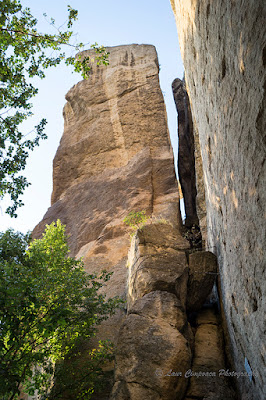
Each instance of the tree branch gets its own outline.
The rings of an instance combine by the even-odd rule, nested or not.
[[[48,37],[42,34],[36,34],[31,32],[18,30],[13,29],[9,28],[5,28],[1,27],[0,29],[1,31],[5,31],[11,33],[15,33],[23,35],[26,35],[38,38],[41,38],[52,43],[59,44],[63,44],[67,45],[76,49],[78,49],[78,46],[73,45],[65,41],[55,40],[48,36]]]

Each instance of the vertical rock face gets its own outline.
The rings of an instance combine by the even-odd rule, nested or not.
[[[246,372],[245,367],[248,363],[254,374],[251,382],[246,376],[238,380],[243,399],[265,399],[265,348],[263,343],[265,302],[265,228],[266,182],[265,151],[266,147],[265,124],[265,100],[266,96],[265,73],[265,22],[266,4],[264,0],[253,0],[245,2],[226,0],[221,1],[171,0],[177,23],[180,46],[185,68],[186,83],[190,99],[194,124],[198,131],[202,155],[206,196],[208,240],[210,247],[215,249],[218,258],[222,298],[232,346],[235,365],[238,371]]]
[[[193,126],[194,138],[194,151],[195,163],[196,185],[197,192],[196,203],[197,213],[199,220],[203,246],[205,245],[207,238],[207,232],[206,211],[205,188],[203,171],[202,158],[199,140],[199,136],[197,128],[194,124]],[[191,113],[191,107],[190,110]]]
[[[169,400],[176,399],[180,400],[184,397],[188,381],[184,377],[184,373],[191,367],[192,352],[188,339],[193,335],[186,319],[186,310],[188,271],[188,265],[185,251],[189,246],[187,241],[174,229],[169,224],[155,224],[147,225],[137,232],[132,241],[128,262],[128,315],[121,327],[116,352],[115,383],[111,396],[111,400],[136,400],[140,399],[155,400]],[[177,376],[166,375],[172,371],[178,372]]]
[[[147,214],[153,217],[161,217],[169,221],[177,228],[180,222],[178,211],[178,190],[175,176],[172,151],[170,146],[165,108],[158,77],[158,61],[155,47],[148,45],[131,45],[109,48],[109,67],[92,64],[92,76],[76,85],[66,95],[67,103],[64,109],[65,128],[54,162],[52,204],[41,223],[36,227],[33,233],[35,237],[39,237],[45,225],[59,218],[66,226],[72,255],[83,257],[87,273],[98,272],[104,269],[114,272],[106,288],[108,296],[125,296],[127,275],[126,260],[130,243],[129,234],[123,220],[131,211],[146,210]],[[118,322],[114,318],[104,325],[105,336],[114,340],[122,315],[117,315]]]
[[[187,376],[190,376],[189,386],[184,400],[196,399],[217,400],[235,400],[235,394],[228,384],[228,379],[224,365],[223,340],[219,319],[212,308],[205,308],[200,311],[197,316],[194,330],[195,332],[195,336],[194,357],[191,370],[187,372]]]
[[[120,329],[116,352],[115,382],[111,396],[111,400],[170,400],[197,399],[234,400],[234,394],[230,389],[225,377],[219,377],[219,369],[226,370],[224,356],[222,331],[217,317],[212,309],[197,311],[201,309],[213,286],[216,270],[216,256],[209,252],[193,252],[187,259],[188,243],[177,230],[168,224],[152,223],[138,230],[133,239],[128,261],[128,313]],[[192,313],[197,319],[191,328],[188,318]]]
[[[200,149],[198,133],[193,124],[190,104],[184,80],[176,78],[172,84],[173,95],[178,114],[178,170],[179,178],[184,198],[186,217],[185,226],[188,228],[199,224],[201,232],[203,245],[205,244],[206,238],[206,212],[205,193],[203,176],[201,150]]]
[[[114,273],[104,289],[108,296],[118,295],[127,298],[127,317],[122,310],[101,325],[98,338],[108,338],[116,342],[115,384],[111,394],[113,400],[138,400],[142,399],[159,400],[183,399],[186,394],[193,396],[218,395],[216,388],[208,387],[204,390],[204,383],[187,379],[185,375],[193,364],[200,370],[207,363],[201,353],[193,360],[194,336],[188,320],[188,313],[194,313],[201,309],[212,288],[216,274],[216,257],[208,252],[197,252],[189,255],[189,243],[180,233],[180,219],[178,204],[178,192],[168,134],[165,109],[158,79],[158,61],[154,46],[133,45],[110,48],[109,67],[92,66],[92,75],[90,79],[79,83],[70,90],[66,97],[68,101],[64,109],[65,129],[54,162],[54,184],[51,207],[33,233],[36,238],[41,234],[45,225],[59,218],[66,226],[72,255],[83,257],[87,273],[100,272],[103,268]],[[152,218],[135,236],[130,249],[129,235],[123,220],[130,211],[145,210]],[[214,359],[218,353],[221,365],[225,366],[220,338],[221,334],[220,328],[212,328],[210,335],[217,346],[212,345],[208,350]],[[201,343],[201,328],[194,343]],[[108,392],[96,397],[107,400]],[[226,393],[227,385],[222,385],[221,393]],[[208,364],[206,368],[210,370],[213,364]]]
[[[179,178],[184,198],[186,217],[185,223],[189,228],[194,224],[198,225],[199,222],[197,214],[196,203],[196,197],[197,193],[196,186],[195,170],[194,143],[193,127],[188,96],[185,87],[185,82],[177,78],[173,81],[172,86],[174,98],[178,114],[178,168]]]

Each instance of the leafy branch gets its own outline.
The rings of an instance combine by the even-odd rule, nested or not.
[[[88,351],[84,368],[80,365],[78,369],[80,373],[77,379],[72,376],[76,370],[70,370],[67,360],[73,360],[78,363],[80,359],[81,348],[91,337],[95,336],[97,325],[114,313],[121,302],[119,298],[107,299],[99,291],[108,281],[111,274],[104,271],[98,275],[86,275],[82,261],[68,256],[69,251],[66,242],[64,226],[59,221],[47,227],[42,239],[35,240],[29,244],[29,238],[10,230],[0,234],[0,371],[1,375],[0,384],[0,397],[5,400],[16,399],[21,387],[30,393],[36,390],[47,397],[52,380],[56,381],[55,390],[63,390],[61,382],[65,381],[71,385],[76,394],[76,399],[80,397],[82,391],[90,393],[99,380],[102,373],[100,366],[106,361],[113,357],[110,345],[99,343],[98,349]]]
[[[68,5],[67,29],[56,28],[55,20],[51,17],[51,25],[57,30],[57,34],[40,33],[37,28],[37,19],[33,17],[29,8],[23,8],[19,0],[2,0],[0,4],[0,201],[8,194],[12,203],[5,211],[13,217],[17,217],[16,210],[24,204],[20,198],[24,191],[30,184],[21,173],[25,168],[29,154],[36,147],[47,137],[44,131],[47,122],[44,118],[35,127],[33,137],[25,140],[20,127],[22,123],[33,115],[31,99],[38,94],[38,89],[32,83],[32,78],[38,77],[41,79],[45,79],[45,71],[49,68],[58,66],[62,62],[73,67],[74,71],[80,73],[85,80],[89,77],[92,62],[96,60],[97,64],[108,65],[108,53],[103,46],[99,46],[95,43],[91,46],[95,54],[95,60],[88,57],[66,55],[62,48],[72,48],[78,52],[83,51],[85,47],[84,43],[74,44],[70,41],[74,35],[71,28],[78,15],[78,11]],[[47,54],[47,50],[52,50],[52,54]]]

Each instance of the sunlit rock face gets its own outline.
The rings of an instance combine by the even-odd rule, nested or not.
[[[156,49],[150,45],[129,45],[109,48],[109,66],[98,66],[94,62],[89,79],[78,83],[66,95],[67,102],[64,108],[64,132],[54,160],[52,205],[48,210],[42,221],[34,230],[34,237],[39,237],[45,226],[58,218],[66,225],[71,254],[83,258],[87,273],[99,272],[103,269],[114,272],[105,289],[108,296],[125,296],[127,273],[126,262],[130,241],[128,228],[122,221],[131,211],[146,210],[147,215],[167,219],[177,230],[180,223],[178,190],[174,170],[173,156],[169,139],[165,106],[159,83],[158,74],[159,70]],[[122,313],[104,325],[104,335],[112,340],[119,326]]]
[[[266,4],[264,0],[254,0],[243,2],[227,0],[220,1],[194,0],[170,0],[176,18],[181,51],[184,63],[186,84],[191,104],[194,125],[198,131],[202,156],[206,196],[208,240],[209,248],[217,254],[220,273],[220,286],[236,371],[245,372],[251,368],[253,375],[251,382],[246,376],[237,380],[240,388],[242,399],[265,399],[265,350],[263,337],[264,331],[265,293],[265,245],[266,193],[265,150],[266,146],[265,125],[265,22]]]

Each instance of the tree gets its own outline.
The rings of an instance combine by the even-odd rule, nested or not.
[[[19,173],[25,169],[27,159],[29,154],[45,137],[44,129],[47,122],[44,118],[34,127],[34,138],[24,137],[20,128],[21,124],[32,115],[32,108],[31,99],[38,93],[38,89],[32,85],[32,78],[37,77],[44,79],[46,69],[57,65],[64,60],[67,65],[72,65],[75,71],[82,73],[83,78],[87,78],[90,70],[89,57],[82,59],[78,57],[66,56],[61,47],[73,48],[78,51],[84,48],[84,44],[72,45],[70,41],[73,35],[71,28],[79,13],[68,5],[69,14],[66,29],[56,28],[54,19],[51,18],[50,24],[55,28],[57,33],[53,35],[40,33],[37,29],[37,21],[32,15],[29,8],[23,8],[19,0],[1,0],[0,5],[0,161],[0,200],[8,194],[11,199],[11,203],[6,212],[15,218],[17,208],[23,205],[20,197],[29,183],[25,177]],[[95,50],[97,63],[108,63],[108,54],[103,47],[96,44],[92,46]],[[48,55],[47,50],[53,50],[54,56]]]
[[[65,377],[65,385],[76,393],[76,399],[89,399],[102,374],[101,366],[104,361],[112,359],[112,348],[108,342],[100,342],[97,349],[87,350],[86,359],[80,367],[78,383],[73,381],[71,371],[67,369],[67,359],[77,359],[84,344],[95,335],[97,325],[113,313],[120,302],[117,298],[107,300],[99,291],[111,275],[103,271],[99,276],[86,274],[82,261],[68,256],[68,247],[66,242],[64,226],[59,221],[47,227],[42,239],[35,240],[29,243],[29,236],[9,230],[0,234],[0,398],[6,400],[16,399],[22,388],[26,393],[33,394],[36,389],[46,400],[53,377],[58,384],[51,394],[58,400],[62,391],[61,376]]]

